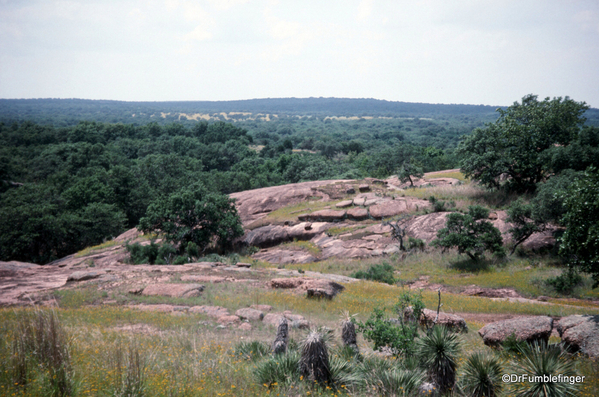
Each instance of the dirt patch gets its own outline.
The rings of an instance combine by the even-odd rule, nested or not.
[[[159,334],[160,330],[153,326],[146,324],[137,324],[125,325],[111,328],[111,330],[118,332],[124,332],[138,334],[143,334],[152,335]]]

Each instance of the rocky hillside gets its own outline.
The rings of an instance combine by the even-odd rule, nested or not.
[[[277,265],[313,262],[333,258],[356,258],[381,257],[399,252],[398,243],[391,237],[391,226],[383,225],[383,221],[400,218],[405,220],[407,236],[429,242],[434,239],[438,230],[444,226],[447,212],[431,212],[430,201],[404,195],[407,185],[394,178],[383,180],[369,178],[364,180],[334,180],[307,182],[240,192],[230,195],[235,199],[246,233],[237,243],[245,246],[258,248],[251,258]],[[64,258],[43,266],[20,262],[0,262],[0,305],[25,304],[36,300],[37,293],[66,286],[68,282],[96,279],[114,286],[126,285],[132,288],[143,282],[145,273],[175,271],[179,273],[189,271],[186,266],[152,267],[126,264],[127,254],[124,244],[138,242],[143,245],[151,242],[134,228],[107,243]],[[457,178],[423,178],[415,181],[415,186],[453,186],[461,184]],[[552,245],[554,242],[550,231],[535,235],[525,242],[529,249]],[[502,211],[490,213],[490,221],[503,232],[504,241],[509,241],[508,226],[505,222],[506,214]],[[237,274],[246,268],[213,266]],[[332,276],[314,275],[327,278]]]

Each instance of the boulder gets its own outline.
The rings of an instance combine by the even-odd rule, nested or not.
[[[263,323],[278,327],[282,319],[286,319],[289,321],[289,325],[293,328],[302,329],[308,329],[310,324],[303,316],[299,315],[293,314],[289,310],[282,313],[269,313],[265,315],[262,321]]]
[[[77,271],[68,276],[67,281],[67,282],[71,281],[76,282],[93,279],[97,278],[104,274],[104,272],[96,271]]]
[[[456,315],[442,312],[439,312],[439,317],[436,324],[447,326],[446,327],[456,332],[460,332],[467,333],[468,329],[467,325],[464,319]],[[420,321],[431,327],[437,315],[437,311],[430,310],[425,308],[423,311],[423,319]]]
[[[553,328],[553,318],[545,316],[535,316],[533,317],[520,317],[496,322],[488,324],[479,330],[479,335],[483,338],[483,342],[489,346],[500,346],[506,339],[512,335],[519,341],[525,341],[530,343],[536,341],[548,342],[548,340]]]
[[[353,204],[353,200],[345,200],[336,204],[336,207],[339,208],[343,208],[351,206]]]
[[[522,298],[514,289],[508,288],[495,289],[491,288],[482,288],[475,285],[469,285],[463,292],[464,295],[475,296],[487,297],[492,298]]]
[[[309,240],[314,236],[327,230],[331,225],[325,222],[303,222],[292,226],[270,225],[257,228],[247,232],[241,241],[245,246],[270,247],[295,239],[300,240]],[[313,214],[306,214],[299,217],[309,217]],[[344,211],[339,211],[344,213]]]
[[[353,204],[359,206],[363,206],[367,198],[363,197],[357,197],[353,199]]]
[[[455,332],[462,332],[467,333],[468,329],[467,325],[464,319],[456,315],[451,314],[442,312],[439,312],[439,317],[436,324],[445,326]],[[420,323],[424,326],[431,327],[434,323],[437,313],[436,311],[424,308],[421,316]],[[411,306],[404,311],[404,317],[407,319],[412,316],[413,310]]]
[[[267,313],[263,318],[262,322],[266,324],[278,327],[278,326],[280,322],[284,317],[282,314],[278,313]]]
[[[221,283],[227,281],[232,281],[232,279],[220,276],[198,275],[185,275],[181,276],[181,281],[191,281],[202,282],[217,283]]]
[[[247,232],[242,241],[242,242],[248,246],[267,247],[280,244],[289,240],[288,232],[288,228],[283,226],[271,224],[251,230],[252,231]]]
[[[355,188],[351,186],[346,186],[345,191],[346,194],[355,194]]]
[[[290,311],[284,311],[283,314],[287,319],[293,322],[294,321],[303,321],[305,320],[304,316],[296,314],[294,314]]]
[[[247,331],[251,331],[252,329],[252,325],[250,323],[244,322],[237,327],[237,328],[241,330]]]
[[[251,305],[251,308],[264,312],[269,312],[272,310],[272,306],[263,304],[255,304]]]
[[[173,284],[166,283],[162,284],[152,284],[143,289],[142,295],[149,296],[157,296],[180,297],[195,297],[200,295],[200,292],[204,290],[204,285],[196,284]]]
[[[218,318],[224,316],[228,316],[229,312],[227,308],[216,306],[206,306],[194,306],[189,309],[189,313],[199,313],[204,314],[210,317]]]
[[[175,310],[175,306],[174,305],[162,304],[152,304],[148,305],[144,304],[141,304],[137,305],[130,305],[127,307],[132,308],[133,308],[138,310],[156,312],[166,312],[164,313],[176,311]]]
[[[225,315],[227,316],[222,316],[217,318],[217,323],[224,325],[237,324],[239,324],[241,320],[238,316],[234,315]]]
[[[315,298],[319,299],[324,298],[331,300],[333,299],[334,295],[330,292],[324,289],[320,288],[310,288],[308,289],[307,290],[307,297],[310,298]]]
[[[367,184],[363,184],[359,185],[359,191],[362,192],[366,192],[370,191],[370,186]]]
[[[306,320],[299,320],[295,321],[291,321],[291,324],[290,324],[292,328],[301,329],[309,329],[310,327],[310,323]]]
[[[250,308],[240,308],[242,309],[238,309],[235,313],[238,317],[244,320],[255,321],[260,321],[264,318],[264,313],[261,311],[256,309]]]
[[[322,279],[300,278],[280,278],[271,280],[271,287],[275,288],[292,289],[300,289],[308,291],[308,297],[322,297],[331,298],[344,289],[342,285],[330,280]]]
[[[277,279],[272,279],[270,284],[272,288],[291,289],[298,288],[304,281],[304,279],[300,278],[279,278]]]
[[[556,323],[556,328],[566,346],[570,351],[575,352],[579,351],[593,358],[599,357],[599,315],[571,315],[563,318]]]
[[[312,213],[299,215],[298,218],[301,221],[314,221],[333,222],[342,221],[346,215],[346,211],[340,210],[334,210],[326,209],[324,210],[316,211]]]
[[[404,213],[408,211],[408,206],[405,200],[396,199],[384,202],[379,204],[373,205],[369,207],[370,214],[373,218],[378,219],[386,218],[395,216],[399,214]]]
[[[358,221],[368,219],[369,215],[367,210],[363,208],[352,208],[347,211],[347,217],[350,219]]]
[[[288,264],[309,263],[316,262],[318,259],[309,253],[299,250],[288,250],[272,248],[266,251],[262,251],[255,254],[252,257],[256,259],[276,264]]]
[[[374,199],[369,199],[365,200],[364,205],[364,206],[368,207],[372,205],[386,201],[389,201],[379,198],[372,198]]]

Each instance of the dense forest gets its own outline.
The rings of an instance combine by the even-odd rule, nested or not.
[[[497,119],[498,115],[490,106],[413,104],[365,99],[348,100],[340,99],[310,98],[306,99],[274,99],[222,102],[130,102],[44,99],[34,100],[0,100],[0,219],[0,260],[18,260],[46,263],[118,234],[127,228],[138,225],[150,204],[198,181],[210,192],[225,194],[243,190],[302,181],[333,178],[358,179],[365,177],[385,177],[395,173],[404,165],[428,171],[458,167],[457,147],[461,137]],[[597,109],[588,109],[584,115],[592,126],[599,118]],[[205,115],[209,121],[180,115]]]

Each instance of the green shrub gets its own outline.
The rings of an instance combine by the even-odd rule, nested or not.
[[[522,340],[517,339],[514,333],[505,338],[501,345],[503,350],[506,354],[517,354],[523,349],[527,347],[527,342]]]
[[[172,264],[173,261],[176,253],[177,252],[174,246],[170,244],[162,244],[159,249],[158,252],[158,256],[155,263],[158,264]]]
[[[487,220],[490,210],[478,205],[473,206],[469,206],[467,215],[454,212],[447,215],[446,227],[438,231],[437,238],[430,245],[446,248],[456,247],[460,254],[466,253],[473,260],[479,260],[485,250],[490,251],[498,256],[504,256],[503,240],[500,231]]]
[[[433,210],[433,212],[443,212],[447,211],[446,204],[446,202],[444,201],[437,200],[434,196],[430,196],[427,200],[431,203]]]
[[[199,249],[196,243],[192,242],[189,242],[186,247],[186,252],[189,257],[197,258],[199,255]]]
[[[142,263],[154,264],[158,256],[159,245],[158,245],[151,241],[149,245],[142,246],[138,242],[131,245],[126,244],[126,250],[130,253],[130,257],[129,262],[133,264],[144,264]]]
[[[581,276],[573,270],[569,269],[558,276],[547,279],[545,282],[548,286],[552,287],[559,293],[564,294],[568,294],[572,293],[573,289],[581,284],[583,280]]]
[[[368,319],[365,323],[357,322],[358,331],[363,333],[364,338],[374,343],[374,350],[378,350],[384,347],[389,348],[396,355],[403,353],[408,354],[414,351],[415,345],[415,340],[418,336],[419,319],[421,315],[424,305],[420,295],[413,294],[409,292],[406,292],[401,295],[399,301],[395,306],[395,310],[400,319],[394,320],[387,319],[383,310],[379,308],[375,308]]]
[[[174,265],[182,265],[188,263],[188,261],[186,257],[184,256],[176,256],[173,262]]]
[[[421,239],[411,237],[409,237],[408,240],[408,249],[413,249],[424,250],[426,243]]]
[[[392,266],[385,262],[381,265],[376,264],[369,267],[368,271],[359,271],[352,274],[352,277],[360,279],[364,279],[368,280],[381,282],[386,283],[392,285],[397,281],[394,277],[394,270]]]

